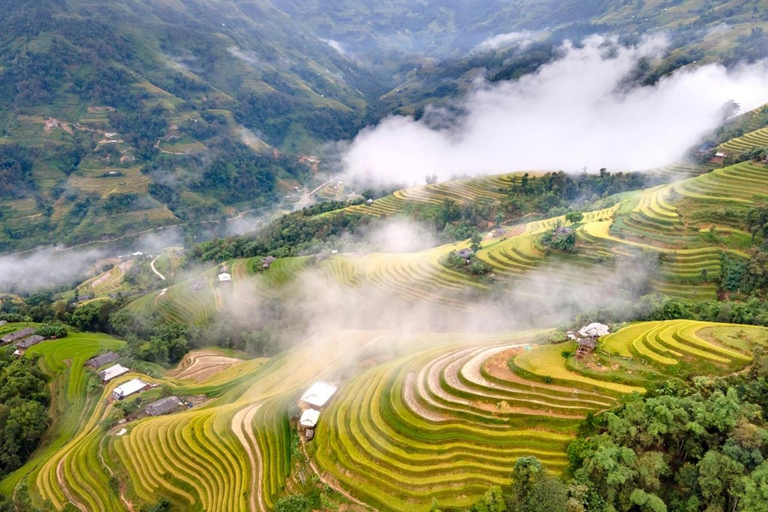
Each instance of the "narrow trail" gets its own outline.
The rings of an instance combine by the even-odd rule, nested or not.
[[[80,510],[83,512],[89,512],[86,506],[76,500],[74,496],[70,491],[66,484],[63,473],[63,464],[65,460],[64,456],[57,465],[56,470],[56,474],[58,482],[68,500]]]
[[[99,444],[99,447],[97,455],[99,460],[103,467],[105,467],[111,476],[114,476],[114,472],[111,467],[107,465],[103,457],[103,449],[104,441],[108,438],[105,436]],[[120,485],[119,497],[121,501],[126,508],[130,512],[134,512],[134,508],[132,503],[126,498],[124,493],[124,489]],[[110,431],[107,435],[113,435],[122,426],[117,426]]]
[[[298,209],[307,206],[311,197],[321,189],[337,180],[338,179],[334,178],[320,185],[311,191],[294,203],[295,208]]]
[[[257,404],[243,408],[234,415],[231,425],[232,431],[244,447],[247,453],[251,468],[251,492],[249,504],[251,511],[267,511],[268,509],[263,500],[262,482],[260,476],[260,471],[263,466],[263,459],[256,440],[251,428],[253,418],[262,404],[257,402]]]
[[[363,502],[354,497],[346,491],[337,486],[336,484],[328,479],[321,473],[313,460],[309,456],[306,450],[306,443],[302,436],[301,442],[302,450],[309,463],[310,466],[322,483],[328,486],[352,502],[359,505],[368,511],[378,512],[378,510]]]
[[[159,257],[160,256],[158,256],[151,261],[150,266],[152,271],[162,280],[166,280],[166,277],[156,269],[155,264],[155,263]]]

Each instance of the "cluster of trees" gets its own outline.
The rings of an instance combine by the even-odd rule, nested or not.
[[[0,352],[0,478],[20,467],[27,459],[42,438],[50,422],[47,409],[51,399],[46,378],[39,370],[36,359],[12,357],[13,347],[5,347]]]
[[[35,185],[32,173],[32,163],[30,159],[28,150],[20,146],[13,144],[0,144],[0,198],[8,198],[21,197],[25,192],[29,192],[35,189]]]
[[[36,328],[35,334],[42,336],[49,339],[59,339],[67,336],[68,332],[66,325],[59,321],[52,322],[47,322],[43,324]]]
[[[192,259],[207,261],[221,261],[233,258],[251,257],[261,255],[271,255],[277,257],[293,256],[308,251],[313,247],[317,249],[326,246],[343,234],[354,234],[371,222],[371,218],[348,215],[342,212],[320,217],[315,217],[321,213],[335,210],[354,203],[331,201],[280,217],[265,230],[256,235],[246,235],[204,242],[192,248],[187,255]]]
[[[573,229],[564,227],[559,227],[542,234],[541,241],[545,246],[559,251],[568,252],[575,252],[577,238],[576,233]]]
[[[468,512],[601,512],[605,511],[660,512],[739,511],[758,512],[768,510],[768,424],[765,419],[768,412],[768,356],[758,348],[755,354],[755,362],[747,372],[722,378],[696,377],[687,382],[677,381],[663,383],[643,396],[635,395],[616,410],[595,416],[590,415],[581,427],[579,437],[568,446],[569,467],[563,479],[558,480],[544,474],[538,461],[530,456],[518,460],[512,473],[512,485],[507,488],[494,487]]]

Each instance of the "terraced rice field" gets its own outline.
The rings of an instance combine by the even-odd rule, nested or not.
[[[96,408],[97,397],[89,396],[87,392],[88,384],[93,376],[83,366],[86,360],[102,352],[122,348],[124,342],[102,334],[80,333],[70,333],[68,337],[59,340],[47,341],[32,347],[26,352],[25,357],[41,357],[40,364],[44,372],[52,377],[51,386],[53,405],[51,412],[54,422],[50,430],[56,434],[49,437],[40,447],[34,457],[24,466],[4,479],[0,484],[0,492],[11,493],[14,487],[28,474],[34,479],[41,470],[42,463],[55,456],[58,452],[81,428]],[[24,325],[17,325],[13,330]]]
[[[505,195],[504,191],[509,190],[513,183],[520,183],[524,172],[503,175],[450,181],[442,183],[423,186],[417,186],[399,190],[388,196],[376,200],[371,204],[356,205],[345,209],[346,213],[379,216],[391,216],[406,212],[408,208],[440,206],[448,201],[464,204],[482,199],[494,201],[502,199]]]
[[[711,328],[717,324],[687,320],[677,320],[664,322],[649,322],[632,325],[616,333],[607,336],[600,346],[602,351],[620,356],[638,358],[660,368],[678,365],[687,361],[703,362],[735,369],[743,366],[751,361],[751,357],[739,350],[727,347],[731,344],[726,337],[716,344],[701,337],[696,334],[704,329]],[[744,332],[764,333],[764,329],[759,327],[737,326]],[[721,324],[719,328],[726,328],[728,324]]]
[[[744,209],[768,196],[768,170],[760,164],[745,162],[671,184],[628,194],[611,207],[585,213],[583,221],[575,229],[579,242],[578,249],[574,255],[557,254],[542,245],[541,236],[558,225],[568,225],[562,216],[506,227],[504,236],[485,238],[476,258],[490,267],[495,280],[524,281],[535,269],[554,275],[562,282],[581,287],[605,279],[616,260],[637,258],[644,253],[657,254],[661,261],[653,284],[660,293],[697,300],[715,298],[721,253],[726,252],[741,258],[747,257],[743,250],[706,239],[702,232],[716,222],[696,223],[682,214],[679,206],[683,201],[688,212],[693,204],[698,209],[737,204]],[[373,288],[407,301],[436,303],[449,307],[464,307],[466,294],[490,290],[489,279],[476,279],[461,271],[446,266],[449,252],[469,246],[465,241],[415,253],[338,254],[318,263],[309,257],[287,258],[276,261],[268,271],[261,273],[261,258],[231,262],[235,290],[250,286],[261,297],[273,296],[304,272],[309,272],[335,283],[356,289]],[[505,175],[495,178],[445,183],[406,191],[357,208],[382,208],[381,213],[387,215],[402,210],[404,204],[440,202],[447,198],[455,200],[462,194],[494,194],[520,175]],[[208,288],[189,294],[187,284],[174,287],[153,302],[144,300],[131,307],[145,307],[152,304],[171,321],[201,323],[222,308],[224,299],[220,288],[212,286],[212,277],[207,277]],[[734,228],[717,225],[720,231]]]
[[[470,335],[460,344],[449,344],[411,354],[368,370],[344,385],[342,392],[322,414],[313,451],[319,467],[359,499],[381,510],[428,511],[433,497],[445,508],[462,508],[474,502],[489,486],[509,484],[509,469],[520,455],[536,455],[548,470],[557,473],[567,464],[564,448],[581,418],[616,406],[626,394],[645,391],[641,386],[621,382],[621,369],[596,376],[579,371],[562,353],[572,354],[576,344],[532,346],[533,335],[524,333],[473,340]],[[728,336],[719,337],[719,332],[731,326],[699,322],[677,321],[636,324],[609,336],[598,348],[628,359],[649,360],[662,376],[672,365],[680,365],[704,359],[715,373],[737,370],[750,362],[750,357],[739,349],[728,347]],[[745,327],[760,344],[768,344],[768,329]],[[710,341],[697,334],[705,330]]]
[[[318,471],[320,480],[382,511],[427,511],[434,496],[443,507],[466,507],[493,485],[509,484],[509,470],[519,456],[536,455],[552,473],[559,473],[567,464],[565,448],[583,417],[617,406],[628,393],[643,392],[642,382],[625,382],[621,367],[603,374],[587,371],[573,362],[574,343],[536,345],[550,334],[546,331],[511,333],[457,333],[397,335],[385,332],[345,331],[313,336],[296,349],[273,359],[221,363],[219,352],[195,352],[164,379],[141,377],[147,381],[168,386],[177,396],[208,395],[207,403],[166,416],[142,418],[108,429],[99,426],[114,408],[106,398],[115,386],[138,374],[125,375],[95,394],[88,394],[83,361],[99,351],[118,348],[121,342],[101,335],[84,334],[38,345],[29,354],[41,354],[46,371],[56,373],[63,386],[56,399],[59,404],[75,404],[74,411],[57,423],[56,439],[39,451],[26,467],[1,482],[6,493],[26,479],[35,505],[48,501],[59,511],[69,502],[82,510],[126,510],[167,497],[184,510],[271,510],[276,500],[298,483],[295,471]],[[681,374],[672,367],[706,368],[709,374],[737,371],[750,362],[749,349],[768,344],[768,329],[687,321],[637,323],[603,339],[598,351],[619,361],[638,361],[660,376]],[[311,382],[321,379],[338,382],[341,389],[321,414],[315,440],[307,446],[310,465],[294,458],[295,399]],[[349,361],[377,361],[356,367],[350,374]],[[202,376],[203,367],[217,369]],[[120,485],[109,484],[116,477]]]
[[[756,148],[768,147],[768,127],[764,127],[747,133],[740,137],[728,141],[722,144],[719,148],[727,154],[739,154],[750,150]]]
[[[733,203],[750,203],[764,200],[768,195],[768,168],[752,162],[744,162],[722,169],[718,169],[704,175],[677,183],[673,186],[673,190],[683,196],[699,200],[726,204]]]

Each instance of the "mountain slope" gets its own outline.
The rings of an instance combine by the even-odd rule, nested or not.
[[[0,140],[3,162],[0,183],[13,182],[14,187],[0,186],[0,249],[26,248],[49,240],[68,244],[123,234],[165,224],[220,217],[223,212],[271,203],[280,191],[280,179],[304,181],[310,169],[295,163],[295,157],[280,159],[270,146],[296,154],[312,150],[317,142],[350,137],[359,124],[373,80],[355,64],[315,38],[299,24],[265,2],[214,2],[191,0],[182,2],[4,1],[0,6]]]

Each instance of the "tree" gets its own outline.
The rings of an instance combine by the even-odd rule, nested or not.
[[[436,184],[438,181],[438,176],[435,174],[431,174],[433,175],[428,175],[425,177],[425,181],[427,185]]]
[[[309,508],[306,497],[302,495],[290,495],[282,498],[277,501],[274,508],[276,512],[309,512]]]
[[[743,491],[741,493],[740,508],[745,511],[754,512],[768,512],[768,462],[763,462],[760,466],[747,477],[742,478]]]
[[[579,212],[570,212],[565,214],[565,220],[573,224],[577,224],[581,222],[582,221],[584,217],[583,213]]]
[[[482,237],[479,232],[475,231],[470,238],[470,243],[471,243],[470,247],[471,251],[476,253],[481,247]]]
[[[471,507],[470,507],[469,512],[505,512],[507,507],[501,488],[498,486],[493,486],[484,495],[480,501]]]

